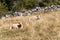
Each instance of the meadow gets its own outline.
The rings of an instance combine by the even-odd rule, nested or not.
[[[4,19],[0,19],[0,40],[60,40],[60,11],[53,11],[55,12],[50,12],[37,14],[33,14],[28,16],[20,16],[9,18]],[[12,24],[15,23],[19,23],[17,22],[22,22],[23,26],[23,28],[21,29],[13,29],[11,30],[9,29]],[[35,16],[39,16],[39,18],[40,19],[36,20]]]

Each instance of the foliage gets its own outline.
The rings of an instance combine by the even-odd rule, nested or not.
[[[39,4],[41,5],[39,6],[43,5],[41,6],[46,6],[55,5],[60,4],[60,0],[43,0],[43,2]]]
[[[9,12],[7,7],[5,6],[7,5],[1,5],[0,8],[0,17],[3,15],[8,14],[8,12]]]
[[[50,5],[57,5],[57,4],[60,4],[60,0],[41,0],[40,2],[39,0],[0,0],[0,16],[2,14],[2,12],[4,12],[3,14],[5,13],[6,14],[5,12],[7,12],[7,11],[12,11],[12,12],[15,12],[15,11],[22,11],[22,12],[28,10],[29,9],[35,8],[36,6],[41,6],[41,7],[50,6]],[[6,11],[4,12],[4,11]]]

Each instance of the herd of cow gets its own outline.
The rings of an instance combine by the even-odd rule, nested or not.
[[[33,9],[23,12],[25,13],[19,12],[15,12],[9,15],[2,16],[1,19],[9,18],[10,17],[21,16],[25,16],[30,15],[34,13],[36,14],[39,13],[43,12],[47,11],[45,12],[51,11],[55,11],[60,10],[60,5],[50,5],[52,6],[44,7],[37,7]]]

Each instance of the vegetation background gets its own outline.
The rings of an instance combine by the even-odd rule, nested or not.
[[[60,4],[60,0],[0,0],[0,16],[7,14],[10,14],[12,12],[19,11],[23,12],[29,9],[35,8],[37,6],[43,7],[47,6]]]

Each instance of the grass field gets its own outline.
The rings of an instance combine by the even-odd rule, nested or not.
[[[54,11],[56,12],[51,12],[38,14],[36,15],[24,16],[11,18],[4,19],[0,19],[0,40],[60,40],[60,12],[58,11]],[[15,29],[11,30],[8,28],[12,25],[10,24],[17,23],[19,22],[22,22],[23,24],[23,28],[21,29]],[[41,18],[38,20],[36,20],[35,16],[37,16],[37,15]]]

